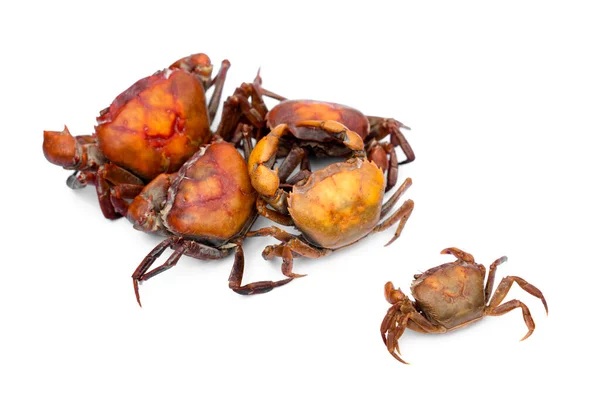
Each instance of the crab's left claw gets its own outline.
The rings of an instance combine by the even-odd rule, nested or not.
[[[364,151],[364,143],[360,135],[355,132],[350,130],[344,125],[336,121],[330,120],[305,120],[297,123],[297,126],[302,127],[312,127],[321,129],[329,133],[344,144],[345,146],[354,151]]]

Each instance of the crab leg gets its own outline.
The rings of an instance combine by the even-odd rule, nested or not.
[[[230,253],[230,249],[221,249],[208,246],[195,241],[186,240],[173,236],[159,243],[144,259],[136,269],[132,275],[135,295],[139,305],[141,306],[139,294],[139,282],[145,281],[167,270],[176,265],[183,254],[197,259],[203,259],[208,260],[224,258]],[[162,265],[150,271],[147,271],[168,247],[170,247],[175,250]]]
[[[366,140],[370,141],[371,139],[382,140],[385,136],[390,135],[390,141],[393,146],[400,146],[407,159],[397,164],[401,165],[415,161],[415,155],[410,145],[400,130],[402,128],[409,130],[411,129],[395,119],[372,116],[367,116],[372,130]]]
[[[279,167],[279,173],[280,183],[286,182],[288,178],[297,166],[302,163],[306,155],[305,150],[296,145],[294,145],[285,158]]]
[[[399,361],[405,364],[409,364],[400,357],[400,352],[398,340],[403,334],[407,327],[414,331],[424,333],[446,333],[446,328],[432,323],[420,313],[413,309],[407,313],[402,313],[402,306],[405,302],[398,302],[389,309],[381,324],[380,330],[382,338],[390,354]]]
[[[142,274],[136,279],[140,282],[145,281],[159,274],[160,274],[176,265],[185,252],[185,247],[182,245],[176,246],[174,251],[164,263],[160,266],[146,273]]]
[[[387,174],[386,192],[392,189],[395,185],[397,181],[398,177],[398,162],[396,152],[391,145],[385,145],[385,149],[389,156],[389,166]]]
[[[114,185],[127,184],[132,185],[145,186],[144,181],[130,172],[112,163],[108,163],[101,166],[98,172],[105,179]]]
[[[268,253],[263,252],[263,256],[267,255],[265,259],[270,259],[275,256],[281,256],[282,252],[278,247],[289,247],[296,256],[312,258],[317,258],[328,255],[334,251],[333,249],[319,248],[314,247],[302,241],[300,237],[289,233],[275,226],[271,226],[249,232],[246,237],[266,236],[270,236],[275,238],[285,244],[269,246],[264,250]]]
[[[138,286],[140,279],[143,275],[163,252],[172,244],[173,238],[169,238],[164,240],[160,243],[144,258],[140,264],[136,269],[132,275],[134,290],[137,302],[141,307],[141,303],[139,295],[139,288]]]
[[[306,275],[296,274],[292,272],[293,264],[293,257],[319,258],[331,254],[334,250],[330,249],[314,247],[301,240],[300,237],[289,233],[275,226],[263,228],[248,233],[246,237],[265,236],[271,236],[282,242],[281,244],[267,246],[263,251],[263,259],[271,259],[275,257],[280,257],[283,259],[282,266],[282,273],[289,277],[301,277]]]
[[[250,85],[252,94],[251,96],[252,100],[252,106],[259,111],[264,119],[269,110],[264,102],[263,96],[265,94],[261,88],[262,80],[260,76],[260,67],[257,74],[254,80]]]
[[[260,92],[261,96],[266,96],[277,100],[282,101],[286,100],[286,98],[262,87],[262,79],[260,76],[260,68],[256,76],[253,83],[253,87],[259,92]]]
[[[231,65],[228,60],[223,60],[219,71],[216,77],[212,80],[207,88],[214,85],[214,90],[207,108],[208,110],[209,121],[212,123],[214,120],[220,103],[225,80],[228,70]]]
[[[89,184],[96,185],[96,171],[76,171],[68,177],[66,182],[67,186],[74,190],[86,187]]]
[[[399,311],[399,306],[392,306],[388,311],[381,324],[380,331],[383,341],[386,346],[389,353],[396,359],[405,364],[409,363],[405,361],[400,357],[400,352],[398,340],[403,334],[408,325],[409,315],[403,314]]]
[[[412,184],[412,178],[407,178],[403,183],[394,193],[382,206],[381,214],[381,218],[384,218],[395,205],[399,199]]]
[[[292,247],[294,245],[293,241],[298,240],[298,236],[294,235],[274,226],[263,228],[248,233],[246,237],[267,236],[271,236],[284,243],[283,244],[267,246],[263,251],[263,259],[271,259],[275,257],[281,257],[283,261],[281,267],[282,273],[288,277],[293,278],[305,276],[305,275],[296,274],[292,272],[294,256],[307,256],[292,250],[286,243],[291,243]]]
[[[310,165],[309,156],[307,150],[303,149],[304,154],[301,160],[300,165],[300,169],[297,173],[292,176],[285,179],[284,185],[289,185],[290,187],[300,182],[300,181],[304,181],[308,179],[312,173]]]
[[[128,204],[118,196],[114,196],[115,191],[111,187],[122,185],[129,186],[122,189],[129,190],[129,195],[124,198],[133,198],[137,194],[133,194],[135,189],[131,187],[133,185],[139,186],[138,194],[144,188],[144,182],[139,178],[128,171],[111,163],[106,163],[99,167],[96,176],[96,184],[97,194],[101,209],[105,217],[109,219],[115,219],[120,217],[126,215]],[[113,205],[113,200],[117,204]]]
[[[496,274],[497,266],[507,261],[507,257],[503,256],[492,263],[489,268],[488,277],[485,288],[485,293],[484,298],[486,303],[488,303],[491,296]]]
[[[331,249],[313,247],[298,238],[293,238],[286,242],[276,245],[267,246],[263,251],[263,257],[266,259],[271,259],[274,257],[280,257],[283,259],[282,266],[282,272],[290,277],[301,277],[306,275],[296,274],[292,272],[293,264],[293,257],[304,257],[314,259],[322,257],[330,254],[335,251]]]
[[[290,186],[292,186],[302,181],[306,181],[311,175],[312,173],[310,170],[306,169],[302,169],[289,178],[287,180],[285,185]]]
[[[522,341],[528,338],[532,334],[535,329],[535,324],[531,315],[529,308],[522,302],[518,300],[514,299],[496,307],[490,307],[486,308],[485,313],[492,316],[499,316],[507,313],[515,309],[521,307],[524,321],[528,329],[527,334],[520,340]]]
[[[398,162],[396,152],[394,146],[389,143],[382,143],[376,140],[372,140],[369,144],[367,150],[368,159],[376,163],[379,168],[385,173],[387,172],[387,181],[385,190],[386,192],[392,189],[396,184],[398,176]]]
[[[399,361],[405,364],[410,364],[401,358],[401,354],[399,346],[399,340],[405,331],[410,317],[411,316],[407,315],[402,318],[402,322],[400,323],[398,327],[394,327],[392,330],[388,331],[389,333],[386,345],[390,354]]]
[[[258,197],[256,204],[258,213],[262,216],[266,218],[284,226],[293,226],[294,222],[290,216],[268,208],[267,203],[262,197]]]
[[[400,304],[395,304],[389,308],[382,322],[380,327],[380,331],[382,338],[383,342],[387,345],[387,339],[386,334],[389,330],[393,328],[395,323],[398,323],[398,319],[400,318],[400,314],[399,310]]]
[[[228,141],[242,119],[244,117],[243,123],[248,123],[257,129],[259,133],[265,126],[265,118],[267,109],[260,95],[251,84],[244,83],[235,90],[233,95],[227,98],[223,106],[223,111],[220,123],[215,134]],[[253,107],[249,101],[249,97],[252,97]]]
[[[124,183],[126,184],[120,184],[116,185],[111,188],[111,197],[118,199],[130,199],[135,197],[143,190],[144,186],[136,184],[130,184]]]
[[[512,276],[507,276],[502,279],[498,287],[491,298],[489,304],[484,310],[485,314],[495,316],[499,316],[519,307],[522,309],[524,320],[528,328],[528,333],[520,340],[524,340],[531,335],[535,328],[535,324],[528,308],[525,304],[518,300],[512,300],[500,305],[501,301],[505,298],[514,281],[524,290],[537,298],[541,299],[547,314],[548,312],[548,307],[545,299],[540,290],[520,277]]]
[[[445,333],[447,332],[446,328],[432,323],[425,317],[421,314],[415,310],[409,314],[410,321],[407,327],[417,332],[426,333]]]
[[[303,274],[296,274],[292,272],[293,266],[293,258],[301,255],[292,251],[288,246],[284,244],[269,246],[263,250],[263,257],[266,259],[270,259],[276,256],[282,258],[282,263],[281,267],[282,273],[288,277],[293,278],[303,277],[307,275]]]
[[[249,295],[265,293],[270,291],[275,288],[285,285],[293,280],[291,277],[277,281],[261,281],[250,283],[245,285],[241,285],[244,269],[244,256],[241,244],[238,244],[236,248],[234,263],[229,278],[229,288],[235,292],[242,295]]]
[[[395,233],[391,240],[384,245],[387,246],[393,243],[400,235],[404,227],[414,208],[414,202],[409,199],[404,202],[402,206],[395,211],[391,216],[381,223],[374,228],[371,233],[379,232],[385,230],[390,227],[397,222],[399,222]]]
[[[286,98],[280,95],[268,90],[263,88],[264,87],[260,87],[260,91],[263,96],[266,96],[277,100],[282,101],[286,100]]]
[[[502,279],[492,297],[487,307],[497,307],[506,296],[514,281],[525,291],[541,300],[547,313],[548,313],[548,308],[547,303],[541,291],[537,288],[523,279],[519,277],[515,276],[507,276]]]
[[[245,237],[271,236],[282,242],[287,242],[294,238],[298,238],[298,236],[287,232],[275,226],[271,226],[269,227],[261,228],[257,230],[248,232]]]
[[[106,179],[102,175],[103,171],[99,168],[97,175],[96,191],[100,207],[103,214],[107,219],[119,219],[122,215],[118,212],[117,212],[111,201],[110,186]]]
[[[250,135],[252,128],[250,125],[244,124],[240,124],[239,130],[241,135],[241,139],[240,139],[243,143],[243,148],[244,158],[247,162],[253,149],[253,144],[251,140]]]
[[[139,185],[127,184],[123,184],[114,186],[110,190],[110,201],[113,207],[117,213],[123,216],[127,215],[129,204],[125,199],[133,199],[143,190],[144,186]]]

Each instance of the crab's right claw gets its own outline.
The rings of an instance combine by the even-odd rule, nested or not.
[[[470,254],[459,249],[454,247],[450,247],[445,249],[441,251],[441,254],[449,254],[455,256],[456,258],[468,263],[475,263],[474,257]]]
[[[79,163],[78,148],[78,143],[74,137],[70,133],[67,127],[65,125],[63,131],[44,131],[43,151],[46,158],[51,163],[67,168],[75,167]]]

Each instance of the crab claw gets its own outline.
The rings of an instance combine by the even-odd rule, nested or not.
[[[210,82],[213,69],[213,66],[210,59],[207,54],[201,53],[197,53],[180,59],[173,63],[168,69],[181,69],[191,73],[197,73],[200,78],[204,84],[208,84]]]
[[[355,132],[350,130],[344,125],[336,121],[330,120],[323,121],[321,120],[305,120],[297,123],[297,126],[302,127],[306,127],[319,128],[332,134],[335,138],[340,140],[347,148],[356,151],[364,151],[364,143],[361,137]]]
[[[456,257],[456,258],[468,263],[475,263],[474,257],[470,254],[459,249],[454,247],[450,247],[445,249],[441,251],[441,254],[450,254]]]
[[[405,299],[406,295],[402,292],[400,288],[396,289],[395,288],[393,284],[393,283],[388,281],[385,285],[384,288],[384,295],[387,301],[391,304],[395,304]]]
[[[80,157],[78,153],[78,143],[74,137],[70,133],[66,125],[65,124],[63,131],[44,131],[43,151],[46,158],[51,163],[67,168],[75,167],[79,162]]]
[[[252,184],[256,191],[263,195],[267,197],[275,196],[279,188],[279,178],[277,169],[273,170],[259,163],[250,175]]]
[[[281,136],[285,134],[288,130],[287,125],[279,125],[257,143],[248,160],[248,171],[250,175],[252,184],[256,191],[262,195],[268,197],[273,197],[277,192],[279,188],[279,182],[278,169],[273,170],[269,166],[275,158]]]

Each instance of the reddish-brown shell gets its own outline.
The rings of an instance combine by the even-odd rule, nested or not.
[[[199,79],[188,71],[167,69],[140,80],[118,96],[110,106],[101,113],[96,130],[100,150],[109,160],[148,181],[161,173],[171,173],[177,171],[190,156],[195,153],[200,145],[209,141],[211,136],[204,89]]]
[[[435,267],[420,275],[411,285],[411,291],[418,305],[429,320],[435,324],[443,325],[448,330],[456,327],[463,326],[482,317],[485,304],[484,289],[485,267],[481,265],[462,262],[454,262]]]
[[[339,248],[355,242],[369,233],[376,226],[380,219],[381,208],[384,194],[385,182],[382,171],[372,162],[356,158],[345,162],[335,163],[313,173],[309,178],[306,183],[300,186],[295,185],[288,201],[289,212],[297,228],[311,241],[319,246],[327,248]]]
[[[245,161],[233,145],[224,142],[210,144],[205,150],[201,150],[184,165],[173,181],[168,193],[167,206],[163,212],[163,221],[168,230],[174,234],[216,245],[224,243],[241,232],[255,212],[257,194],[251,185]]]
[[[281,102],[270,110],[267,116],[267,122],[270,129],[280,124],[289,124],[295,136],[301,138],[310,135],[310,139],[322,142],[333,141],[331,134],[318,130],[321,134],[315,135],[315,128],[303,127],[299,127],[293,128],[298,122],[308,120],[319,120],[324,121],[331,120],[339,122],[365,139],[369,132],[369,122],[366,116],[358,110],[344,105],[328,102],[309,100],[287,100]]]

